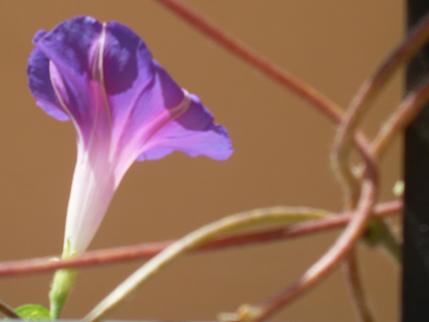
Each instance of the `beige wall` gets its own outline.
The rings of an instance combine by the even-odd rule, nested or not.
[[[126,177],[92,246],[98,248],[178,237],[195,227],[237,211],[271,205],[306,205],[337,210],[341,204],[341,195],[330,169],[328,155],[335,128],[309,106],[208,41],[153,1],[108,1],[0,0],[0,88],[1,94],[0,145],[2,149],[0,161],[0,211],[1,217],[0,260],[49,255],[59,252],[62,239],[64,216],[75,155],[74,133],[71,125],[56,122],[37,109],[26,85],[25,69],[33,34],[40,28],[50,28],[62,20],[75,15],[89,14],[103,20],[118,20],[131,26],[145,39],[156,57],[184,87],[199,94],[221,122],[230,130],[236,151],[232,159],[224,163],[203,159],[191,159],[178,154],[157,162],[136,163]],[[402,0],[326,0],[322,1],[276,0],[194,0],[188,2],[273,61],[308,81],[341,104],[346,104],[357,87],[401,37],[403,21]],[[256,301],[281,288],[298,275],[325,250],[336,235],[332,233],[288,242],[183,258],[140,290],[116,311],[113,316],[130,319],[214,319],[216,312],[235,309],[240,303]],[[342,274],[339,270],[317,289],[287,309],[278,319],[294,321],[353,321],[353,310]],[[362,267],[372,303],[381,321],[395,321],[398,314],[398,270],[386,256],[361,248]],[[82,271],[76,289],[66,310],[66,317],[79,317],[139,264],[135,263]],[[0,279],[0,298],[14,305],[30,302],[45,302],[50,275]],[[398,76],[378,104],[380,108],[370,116],[367,129],[372,133],[383,116],[392,109],[400,95],[401,82]],[[400,173],[398,145],[383,164],[384,199],[391,198],[390,187]]]

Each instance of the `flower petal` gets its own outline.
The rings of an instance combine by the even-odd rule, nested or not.
[[[47,114],[58,120],[63,121],[69,120],[69,116],[67,114],[62,108],[60,103],[57,98],[51,82],[49,68],[49,60],[40,50],[36,48],[32,52],[29,58],[27,71],[28,77],[28,84],[38,106],[44,110]]]
[[[82,135],[84,139],[89,137],[94,123],[95,115],[94,117],[97,97],[94,93],[93,87],[91,84],[92,76],[92,65],[94,49],[101,34],[102,26],[98,21],[90,17],[77,17],[64,22],[51,31],[35,37],[36,50],[40,51],[49,60],[48,67],[48,72],[44,64],[44,74],[48,73],[50,77],[52,87],[62,108],[72,119],[78,129],[78,133]]]
[[[152,56],[144,42],[129,28],[117,22],[110,22],[106,24],[106,39],[104,51],[104,78],[107,94],[114,97],[113,104],[116,109],[122,109],[131,103],[134,97],[133,93],[146,87],[153,77],[153,67]]]
[[[53,30],[35,38],[36,45],[56,64],[59,70],[75,73],[85,77],[90,78],[91,68],[91,57],[92,49],[96,40],[100,37],[102,29],[102,24],[92,17],[76,17],[66,21],[56,26]]]
[[[175,83],[167,72],[155,62],[154,65],[155,75],[150,84],[144,88],[140,95],[133,103],[129,110],[126,121],[117,141],[117,150],[122,157],[123,171],[136,159],[143,160],[150,160],[159,159],[176,150],[183,152],[191,156],[204,156],[221,160],[228,158],[232,152],[231,144],[226,131],[223,127],[214,124],[212,115],[204,108],[199,99],[195,96],[188,94]],[[180,110],[180,105],[184,103],[186,99],[190,102]]]
[[[117,22],[110,22],[106,24],[106,39],[103,60],[103,70],[105,90],[108,96],[112,117],[112,134],[118,140],[124,131],[129,132],[128,128],[130,116],[138,106],[142,95],[153,82],[155,75],[155,68],[151,54],[143,41],[131,30],[127,27]],[[139,127],[143,127],[145,123],[139,123]],[[146,121],[151,119],[146,118]]]
[[[151,81],[139,94],[128,108],[127,117],[121,130],[121,141],[120,143],[124,145],[135,137],[143,135],[152,124],[162,115],[179,104],[184,99],[184,92],[158,64],[154,64],[155,73]]]
[[[150,140],[146,145],[145,150],[139,157],[138,160],[148,160],[156,159],[167,154],[167,151],[171,152],[175,150],[185,153],[191,157],[204,156],[219,160],[224,160],[230,157],[233,151],[230,139],[226,130],[223,126],[215,124],[213,117],[207,109],[202,104],[197,96],[189,94],[191,99],[189,109],[176,119],[172,120],[161,129]]]
[[[109,205],[115,191],[117,187],[111,165],[102,153],[96,153],[90,154],[85,149],[81,149],[79,145],[78,154],[67,211],[67,218],[64,239],[64,248],[68,243],[72,252],[82,253],[88,247],[100,225]]]

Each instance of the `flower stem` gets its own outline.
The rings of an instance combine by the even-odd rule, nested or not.
[[[51,285],[51,288],[49,293],[50,309],[50,317],[54,320],[59,318],[66,301],[71,291],[74,284],[77,272],[72,269],[60,269],[55,272]],[[62,257],[64,259],[72,258],[76,256],[76,253],[70,247],[70,243],[67,241],[64,246]]]
[[[76,270],[66,269],[61,269],[55,272],[50,291],[49,295],[50,305],[50,315],[51,319],[58,319],[60,316],[63,308],[70,292],[74,284],[76,276]]]

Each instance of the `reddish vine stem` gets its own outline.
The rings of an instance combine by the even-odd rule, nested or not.
[[[395,134],[402,130],[414,119],[425,103],[429,98],[429,78],[408,94],[401,103],[396,113],[393,114],[384,124],[371,144],[371,151],[373,155],[377,157],[382,155],[388,144],[392,139]]]
[[[205,36],[211,39],[218,45],[259,71],[272,80],[283,86],[302,99],[306,101],[336,124],[340,124],[343,121],[345,114],[342,108],[332,100],[326,97],[310,85],[299,78],[284,70],[256,52],[240,41],[228,34],[194,9],[186,5],[181,0],[156,0],[161,4],[188,23]],[[355,136],[355,140],[359,142],[362,146],[366,145],[367,150],[369,150],[369,146],[364,135],[358,132]]]
[[[354,199],[358,192],[358,184],[349,167],[349,157],[353,146],[352,142],[354,131],[357,127],[357,123],[361,120],[375,99],[395,72],[398,70],[401,65],[408,62],[414,55],[429,39],[429,13],[421,21],[410,33],[396,49],[386,58],[373,75],[364,82],[351,102],[348,109],[350,112],[340,127],[335,144],[335,152],[333,155],[338,174],[342,180],[344,188],[350,200]]]
[[[148,259],[159,253],[174,241],[165,241],[163,242],[142,244],[87,252],[79,257],[65,260],[56,260],[48,257],[6,262],[0,263],[0,276],[12,276],[16,275],[49,272],[62,268],[82,268],[141,259]],[[304,223],[282,228],[269,229],[260,231],[243,233],[218,239],[201,246],[196,252],[202,252],[220,249],[254,244],[259,243],[284,240],[303,236],[342,227],[348,223],[351,218],[351,214],[347,213],[342,213],[334,216],[328,219]],[[402,210],[402,200],[394,200],[388,202],[377,204],[374,209],[374,217],[379,218],[393,215]]]
[[[375,203],[377,195],[378,179],[376,163],[371,154],[359,145],[357,147],[366,165],[366,171],[361,186],[362,186],[361,193],[357,207],[352,213],[351,218],[346,227],[340,236],[325,254],[309,268],[305,272],[300,278],[276,295],[257,307],[258,314],[255,316],[254,321],[258,322],[266,320],[286,305],[290,303],[298,297],[302,295],[313,287],[329,274],[345,259],[365,230]]]
[[[226,50],[262,73],[274,81],[285,87],[309,103],[331,119],[337,122],[342,118],[343,111],[337,104],[303,81],[290,73],[283,70],[279,67],[257,53],[240,41],[229,35],[220,28],[192,8],[177,0],[158,0],[158,2],[177,15],[196,29]]]
[[[347,272],[346,276],[348,280],[350,287],[350,292],[352,292],[352,296],[355,300],[355,304],[360,317],[362,321],[374,322],[373,314],[372,313],[371,308],[366,300],[364,292],[362,293],[363,290],[360,277],[356,249],[350,250],[347,260],[347,265],[344,265]]]

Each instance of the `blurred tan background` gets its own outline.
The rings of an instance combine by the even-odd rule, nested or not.
[[[5,260],[57,254],[61,247],[66,205],[75,157],[75,138],[71,124],[55,122],[36,107],[27,87],[25,70],[33,34],[40,28],[49,29],[61,21],[75,15],[92,15],[102,20],[118,20],[130,26],[144,38],[155,56],[181,85],[201,96],[220,122],[229,128],[236,151],[232,159],[226,162],[190,158],[176,154],[160,161],[135,164],[127,175],[91,248],[97,248],[175,238],[201,225],[237,211],[272,205],[306,205],[337,210],[341,205],[341,195],[330,169],[328,154],[334,133],[332,124],[306,104],[210,42],[152,0],[106,1],[0,0],[0,87],[1,95],[0,144],[2,148],[0,163],[0,210],[1,216],[0,259]],[[352,93],[403,35],[403,3],[398,0],[326,0],[322,1],[276,0],[191,0],[187,2],[270,59],[314,85],[340,104],[347,104]],[[113,314],[113,318],[178,320],[189,319],[213,319],[219,311],[234,310],[240,303],[258,301],[279,290],[296,277],[326,249],[337,234],[329,233],[305,239],[183,258],[143,287]],[[336,322],[355,321],[343,275],[340,269],[324,283],[284,311],[276,320],[311,322]],[[361,246],[361,266],[372,304],[380,321],[397,321],[399,309],[399,271],[386,256]],[[80,317],[140,263],[83,270],[65,313],[65,317]],[[29,302],[46,304],[50,274],[0,279],[0,298],[15,306]],[[367,132],[373,134],[379,123],[395,105],[401,94],[400,74],[377,103],[379,108],[367,120]],[[391,186],[400,174],[400,148],[398,142],[383,163],[383,199],[391,198]]]

